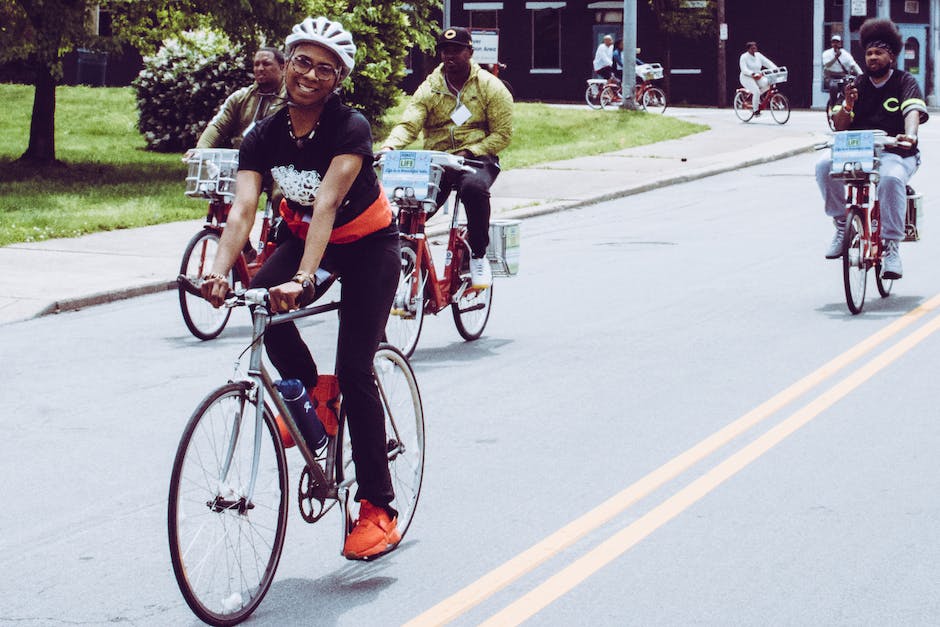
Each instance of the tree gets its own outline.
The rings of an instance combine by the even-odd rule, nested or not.
[[[164,38],[198,26],[213,28],[226,33],[235,44],[249,50],[264,42],[280,45],[292,25],[307,15],[322,14],[339,18],[356,34],[362,62],[352,80],[350,91],[356,101],[371,102],[383,110],[393,101],[397,83],[403,74],[408,44],[417,44],[427,50],[432,49],[434,24],[430,17],[432,10],[440,6],[433,0],[378,2],[358,2],[353,6],[337,0],[242,0],[232,3],[213,0],[34,0],[14,0],[13,4],[0,2],[0,62],[25,61],[33,75],[35,90],[28,149],[19,159],[38,164],[49,164],[55,162],[55,87],[62,77],[62,59],[65,54],[80,47],[114,51],[127,42],[146,53],[154,52]],[[89,29],[90,17],[101,8],[112,16],[112,35],[101,38]]]
[[[647,0],[652,12],[655,25],[662,41],[665,56],[663,61],[666,92],[670,92],[671,52],[672,40],[676,37],[682,37],[690,39],[700,39],[715,35],[717,28],[715,18],[716,4],[715,0]]]

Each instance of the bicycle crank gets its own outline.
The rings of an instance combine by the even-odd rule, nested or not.
[[[319,483],[310,471],[308,466],[305,466],[300,478],[298,489],[298,504],[301,515],[306,522],[313,523],[322,518],[335,504],[334,500],[329,506],[325,505],[327,488]]]

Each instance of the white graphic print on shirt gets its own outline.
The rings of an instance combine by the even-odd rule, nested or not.
[[[295,170],[293,165],[278,166],[271,169],[272,175],[285,197],[290,200],[304,206],[312,206],[321,181],[320,174],[316,170],[304,171]]]

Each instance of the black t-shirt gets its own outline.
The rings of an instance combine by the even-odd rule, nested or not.
[[[292,211],[311,214],[315,196],[321,181],[334,157],[345,153],[364,156],[362,168],[337,212],[334,228],[344,225],[359,215],[379,197],[380,189],[371,161],[373,156],[371,128],[363,115],[340,102],[339,98],[334,96],[327,102],[312,138],[292,139],[289,127],[288,106],[257,123],[244,139],[239,151],[239,169],[263,173],[271,172]]]
[[[928,120],[928,115],[925,102],[915,78],[909,73],[895,69],[887,81],[880,87],[875,87],[866,74],[857,79],[858,99],[853,108],[855,114],[849,129],[856,130],[876,129],[885,131],[889,137],[904,133],[904,116],[912,110],[919,111],[921,125]]]

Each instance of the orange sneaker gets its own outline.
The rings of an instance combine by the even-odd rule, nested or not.
[[[395,549],[401,540],[401,535],[397,529],[397,518],[391,518],[383,507],[374,506],[363,498],[360,507],[359,517],[352,532],[347,536],[343,550],[344,557],[351,560],[360,560],[381,555]]]

